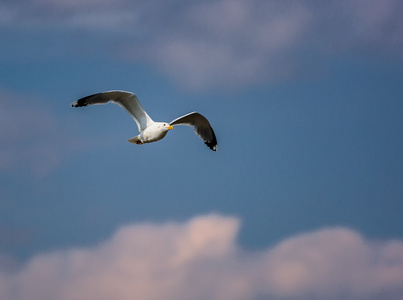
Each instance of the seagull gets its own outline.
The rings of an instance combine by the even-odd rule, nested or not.
[[[124,91],[114,90],[95,94],[84,97],[76,101],[71,104],[72,107],[83,107],[96,104],[104,104],[111,102],[120,106],[126,110],[132,117],[136,123],[140,134],[132,138],[128,139],[129,142],[140,145],[147,143],[155,142],[164,138],[168,131],[174,128],[172,126],[181,125],[193,126],[195,132],[211,150],[216,151],[217,149],[217,142],[215,134],[208,120],[204,116],[197,112],[192,112],[175,119],[169,123],[165,122],[154,122],[145,111],[134,93]]]

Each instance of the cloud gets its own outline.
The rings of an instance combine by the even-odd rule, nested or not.
[[[0,105],[0,135],[2,142],[2,146],[0,152],[0,170],[5,171],[10,170],[22,165],[29,166],[38,174],[46,173],[48,169],[58,162],[59,158],[57,154],[53,150],[46,138],[55,126],[55,122],[45,110],[39,109],[29,105],[25,105],[15,96],[2,91]],[[45,143],[35,141],[40,140]]]
[[[72,139],[60,126],[59,122],[54,114],[46,108],[42,107],[39,100],[32,100],[28,101],[24,96],[20,96],[0,89],[0,139],[2,143],[0,150],[0,172],[7,172],[24,169],[24,173],[30,173],[41,178],[53,171],[62,162],[62,157],[67,154],[64,144],[68,141],[70,146],[69,149],[74,149],[78,147],[77,142]],[[33,105],[34,101],[37,105]]]
[[[352,19],[356,20],[356,24],[353,24],[354,31],[354,35],[361,40],[358,42],[363,42],[368,45],[373,45],[378,44],[380,47],[388,49],[393,48],[400,51],[402,50],[403,42],[402,31],[403,21],[399,16],[403,9],[403,5],[401,1],[396,0],[382,1],[371,0],[371,1],[356,0],[348,4],[351,8],[350,14]]]
[[[189,8],[185,15],[184,25],[189,29],[179,29],[165,34],[162,40],[158,39],[150,44],[146,56],[148,60],[154,58],[157,66],[166,73],[183,85],[196,89],[215,86],[218,81],[221,86],[233,87],[244,86],[253,83],[270,81],[289,76],[292,65],[288,64],[287,55],[290,51],[300,40],[309,23],[310,12],[301,5],[296,4],[288,7],[282,2],[214,1],[216,2],[204,2]]]
[[[214,300],[261,299],[373,299],[401,299],[403,295],[403,241],[373,241],[365,239],[357,232],[344,228],[325,229],[292,237],[271,248],[256,252],[243,250],[235,243],[241,221],[235,218],[212,214],[196,217],[184,223],[142,224],[127,225],[121,228],[108,240],[92,247],[63,250],[36,255],[16,272],[0,271],[0,299],[19,300],[53,299],[58,300],[79,299],[142,299],[146,300],[161,299],[209,299]]]
[[[113,55],[131,61],[147,63],[167,75],[178,84],[189,89],[201,89],[223,87],[234,89],[245,86],[282,80],[296,76],[306,76],[305,68],[323,68],[317,57],[327,57],[338,53],[351,52],[355,55],[376,54],[391,55],[401,59],[403,48],[403,3],[398,0],[377,1],[345,0],[335,2],[299,1],[228,0],[208,1],[148,1],[106,0],[98,1],[90,0],[76,1],[25,0],[4,2],[1,7],[0,24],[15,24],[19,27],[33,24],[46,29],[51,24],[52,30],[59,28],[85,29],[88,34],[102,34],[103,44],[109,39]]]

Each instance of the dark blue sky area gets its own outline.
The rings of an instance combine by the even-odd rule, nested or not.
[[[342,1],[338,4],[315,4],[311,1],[198,1],[190,3],[179,1],[132,2],[107,0],[97,5],[91,1],[74,2],[26,1],[1,4],[0,21],[0,140],[0,289],[7,281],[1,281],[2,266],[17,265],[21,266],[43,253],[79,248],[89,249],[108,239],[124,225],[144,223],[183,222],[212,213],[235,218],[242,224],[235,243],[246,251],[260,251],[278,245],[285,239],[328,228],[343,228],[361,234],[363,239],[382,241],[403,241],[402,213],[403,209],[403,101],[403,39],[402,4],[398,1],[371,1],[372,6],[360,1]],[[87,95],[112,89],[127,90],[136,93],[144,108],[155,121],[170,121],[188,112],[198,111],[208,118],[218,137],[218,151],[214,153],[187,127],[176,127],[160,142],[139,146],[125,141],[138,134],[136,125],[124,110],[112,104],[73,109],[69,103]],[[268,297],[290,297],[306,295],[276,288]],[[234,228],[219,219],[214,228]],[[361,291],[347,299],[362,299]],[[27,299],[16,295],[13,300]]]

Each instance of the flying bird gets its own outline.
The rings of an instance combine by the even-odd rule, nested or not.
[[[76,101],[71,104],[72,107],[82,107],[95,104],[104,104],[111,102],[123,107],[132,117],[136,123],[140,134],[128,140],[129,142],[140,145],[157,141],[165,137],[165,136],[169,130],[173,129],[173,126],[182,125],[192,126],[195,132],[211,150],[216,151],[217,149],[217,142],[215,134],[208,120],[202,115],[196,112],[192,112],[182,116],[174,120],[169,123],[165,122],[154,122],[145,111],[134,93],[123,91],[108,91],[87,96]]]

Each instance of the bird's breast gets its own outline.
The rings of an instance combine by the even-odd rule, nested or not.
[[[167,133],[167,131],[166,130],[162,130],[159,128],[151,127],[147,127],[140,135],[141,139],[143,142],[144,143],[149,143],[157,141],[163,138],[164,138]]]

